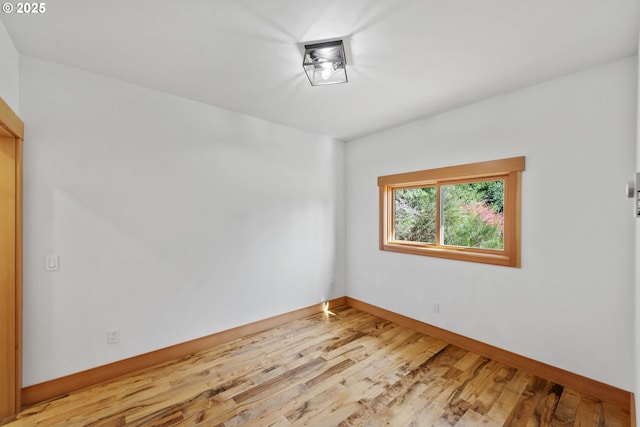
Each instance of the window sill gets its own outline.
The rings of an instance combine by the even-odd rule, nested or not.
[[[505,255],[503,251],[486,250],[481,252],[474,249],[453,247],[449,248],[427,246],[422,244],[408,243],[397,244],[391,243],[387,243],[380,246],[380,250],[402,253],[450,259],[496,265],[520,268],[520,260]]]

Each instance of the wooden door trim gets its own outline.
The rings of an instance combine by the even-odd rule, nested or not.
[[[20,140],[24,140],[24,123],[3,99],[0,96],[0,126],[2,127],[12,135]]]
[[[23,253],[22,212],[23,208],[22,203],[23,197],[22,190],[22,166],[23,144],[22,139],[16,137],[16,196],[15,205],[16,209],[15,222],[16,231],[15,240],[16,247],[15,252],[15,261],[16,265],[15,274],[15,300],[16,307],[15,314],[16,344],[15,352],[16,386],[16,413],[22,408],[22,359],[23,337],[23,273],[22,269],[23,261]]]
[[[15,228],[15,238],[14,242],[15,248],[14,292],[15,304],[15,348],[14,356],[15,380],[15,392],[11,400],[15,401],[14,411],[18,412],[21,408],[22,380],[22,145],[24,137],[24,123],[0,96],[0,135],[13,139],[15,144],[13,152],[15,177],[15,216],[14,220]]]

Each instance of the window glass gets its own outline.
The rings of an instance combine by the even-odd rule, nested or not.
[[[436,244],[437,219],[436,214],[437,205],[436,196],[436,187],[423,187],[421,188],[400,189],[394,190],[394,239],[397,240]]]
[[[441,186],[443,205],[443,245],[490,249],[504,249],[504,180],[497,180],[447,185]]]

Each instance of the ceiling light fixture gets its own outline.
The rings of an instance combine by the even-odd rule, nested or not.
[[[303,63],[303,67],[312,86],[327,85],[347,82],[346,63],[343,40],[326,42],[305,45],[305,51]]]

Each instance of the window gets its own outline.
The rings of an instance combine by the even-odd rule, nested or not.
[[[521,174],[525,165],[525,157],[505,159],[378,177],[380,192],[380,250],[391,251],[516,267],[520,267],[520,226]]]

